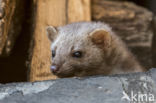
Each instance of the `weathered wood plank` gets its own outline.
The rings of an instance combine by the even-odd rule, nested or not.
[[[0,39],[5,41],[1,42],[3,41],[0,41],[0,45],[2,46],[3,45],[4,46],[2,51],[0,57],[0,82],[4,83],[9,82],[26,81],[26,73],[27,75],[25,63],[27,59],[28,53],[27,51],[29,47],[30,33],[28,33],[28,32],[31,27],[30,21],[32,23],[30,19],[31,19],[31,13],[30,1],[28,0],[4,0],[5,2],[4,9],[4,16],[2,16],[1,20],[4,20],[3,24],[0,28],[0,30],[2,30]],[[2,2],[0,2],[0,5],[2,5]]]
[[[0,55],[1,55],[4,48],[7,43],[8,33],[10,27],[9,24],[11,23],[12,17],[13,14],[15,9],[16,1],[2,0],[0,2]],[[8,44],[10,44],[9,42]]]
[[[33,9],[37,11],[34,11],[35,19],[34,17],[35,23],[33,42],[34,43],[32,49],[32,55],[30,63],[30,75],[29,79],[30,81],[43,80],[54,78],[55,78],[50,72],[50,60],[51,62],[50,55],[51,55],[50,50],[50,43],[46,35],[46,31],[45,30],[46,26],[51,25],[55,26],[62,25],[66,24],[66,11],[65,13],[66,7],[65,2],[66,0],[39,0],[35,1],[34,0],[34,5],[36,5],[37,6]]]
[[[89,7],[89,0],[82,0],[78,1],[72,0],[34,0],[34,13],[35,17],[34,18],[35,22],[34,35],[33,33],[32,46],[30,51],[31,57],[30,55],[29,67],[30,73],[29,77],[29,81],[45,80],[49,79],[53,79],[57,78],[50,72],[51,51],[50,53],[50,43],[46,35],[46,29],[45,31],[46,26],[50,25],[57,26],[65,25],[65,24],[76,21],[88,21],[90,20]],[[80,9],[76,9],[79,7],[80,7]]]
[[[91,13],[90,8],[90,0],[68,0],[67,7],[67,15],[68,23],[76,22],[77,20],[77,22],[80,21],[90,21],[91,19],[91,15],[90,11]]]
[[[13,47],[16,39],[20,33],[21,29],[22,22],[23,16],[25,14],[20,13],[23,12],[24,7],[21,5],[23,5],[23,1],[19,0],[0,0],[0,55],[3,56],[8,56],[10,54]]]

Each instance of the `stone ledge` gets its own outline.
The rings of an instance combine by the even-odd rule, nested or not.
[[[151,70],[145,73],[141,73],[125,74],[121,75],[103,76],[98,76],[82,78],[69,78],[54,80],[30,83],[31,82],[23,83],[18,83],[4,84],[6,85],[0,84],[0,103],[128,103],[130,102],[126,99],[120,99],[123,97],[123,93],[128,96],[131,97],[133,91],[133,94],[137,94],[136,97],[137,97],[141,94],[147,94],[147,100],[151,99],[151,95],[155,96],[155,101],[149,103],[155,103],[156,101],[156,69],[151,69]],[[140,103],[146,103],[149,101],[143,100],[145,101]]]

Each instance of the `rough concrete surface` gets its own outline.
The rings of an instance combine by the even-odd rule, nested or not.
[[[39,82],[29,83],[31,82],[23,83],[16,83],[4,84],[0,84],[0,103],[156,103],[156,69],[151,69],[151,70],[145,73],[141,73],[125,74],[121,75],[103,76],[99,76],[80,78],[69,78],[53,80]]]

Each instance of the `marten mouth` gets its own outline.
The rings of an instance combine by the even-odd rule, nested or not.
[[[52,73],[60,78],[72,77],[75,76],[75,75],[72,69],[67,69],[69,70],[59,70],[55,72],[52,72]]]
[[[76,66],[72,67],[74,66],[69,66],[68,69],[60,68],[55,71],[54,70],[50,71],[55,75],[60,78],[72,77],[77,76],[83,73],[81,72],[84,72],[84,68],[83,70],[82,67],[76,67],[78,66],[74,67]]]
[[[56,73],[52,73],[55,75],[60,78],[66,78],[73,77],[75,75],[72,73],[66,73],[58,72]]]

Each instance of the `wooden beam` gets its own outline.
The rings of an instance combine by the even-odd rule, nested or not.
[[[22,28],[21,27],[23,20],[24,2],[25,1],[17,0],[1,0],[0,3],[0,56],[9,56],[9,54],[10,54],[16,40],[21,31]]]
[[[90,21],[91,19],[91,15],[90,11],[91,13],[90,8],[90,0],[68,0],[67,10],[68,18],[68,23],[70,23],[78,21]]]
[[[90,14],[89,10],[90,6],[89,0],[78,0],[80,1],[74,0],[34,0],[34,16],[35,14],[34,20],[35,20],[34,24],[35,24],[33,36],[32,40],[32,44],[30,52],[31,56],[30,55],[29,68],[29,81],[47,80],[50,79],[54,79],[58,78],[54,76],[50,71],[51,52],[50,49],[50,43],[46,35],[46,26],[50,25],[55,26],[59,26],[64,25],[68,23],[79,21],[89,21],[90,19]],[[75,9],[79,7],[82,9]]]

